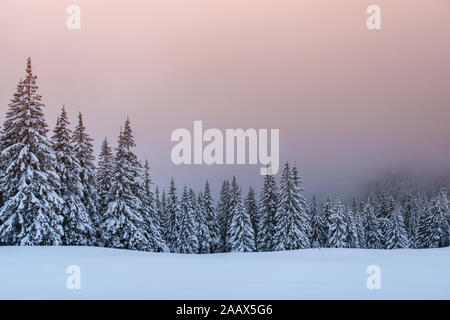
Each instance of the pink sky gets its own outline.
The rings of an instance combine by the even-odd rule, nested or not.
[[[281,160],[297,161],[309,189],[339,192],[367,173],[393,165],[418,165],[432,167],[448,167],[450,156],[450,3],[446,0],[371,0],[310,0],[306,1],[168,0],[147,1],[85,0],[1,0],[0,5],[0,38],[1,44],[0,91],[1,121],[18,79],[23,76],[26,57],[31,55],[45,104],[48,124],[52,127],[62,104],[66,104],[73,123],[78,110],[85,114],[87,127],[98,145],[105,135],[114,143],[121,123],[129,115],[135,132],[138,156],[149,159],[156,182],[165,185],[173,174],[180,185],[187,183],[197,186],[208,178],[215,183],[235,173],[246,183],[260,183],[259,166],[174,166],[170,160],[170,133],[177,128],[192,128],[194,120],[202,120],[207,128],[280,128]],[[382,15],[382,31],[369,31],[365,25],[367,5],[380,5]],[[71,3],[81,6],[81,31],[71,31],[66,28],[66,9]]]

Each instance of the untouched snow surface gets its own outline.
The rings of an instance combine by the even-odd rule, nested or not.
[[[450,248],[413,250],[314,249],[299,250],[286,252],[198,255],[164,254],[89,247],[0,247],[0,299],[7,299],[348,299],[450,299]],[[368,265],[378,265],[381,270],[381,290],[369,290],[366,285],[369,276],[366,272]],[[69,290],[66,285],[67,278],[71,275],[66,272],[68,265],[78,265],[81,270],[81,290]]]

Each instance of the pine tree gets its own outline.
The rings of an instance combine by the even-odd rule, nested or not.
[[[359,242],[358,227],[357,218],[354,213],[351,209],[348,209],[346,213],[347,229],[347,244],[348,248],[359,248],[360,246]]]
[[[207,181],[205,185],[203,197],[202,201],[204,213],[211,240],[211,252],[219,252],[221,244],[220,233],[220,228],[218,223],[218,219],[213,204],[209,182]]]
[[[399,209],[392,211],[391,218],[388,224],[387,231],[387,235],[386,248],[391,249],[408,248],[409,244],[407,234],[403,220],[403,217]]]
[[[328,235],[332,217],[335,213],[334,212],[334,207],[329,195],[328,195],[324,205],[323,206],[323,218],[324,222],[323,235],[321,242],[323,247],[327,247],[328,245]]]
[[[95,160],[92,142],[93,140],[86,131],[83,121],[83,117],[80,111],[78,115],[78,122],[72,136],[72,140],[74,147],[74,152],[79,161],[81,170],[80,173],[80,178],[83,189],[83,193],[81,199],[92,221],[96,222],[96,227],[99,227],[98,223],[100,219],[98,212],[100,200],[97,190],[98,191],[95,167],[94,162]]]
[[[181,203],[181,207],[179,221],[180,228],[178,232],[178,236],[176,240],[176,252],[179,253],[193,254],[198,252],[199,248],[197,233],[197,225],[194,216],[195,213],[193,211],[194,204],[192,202],[194,198],[195,201],[195,195],[193,198],[188,191],[186,186],[182,194]]]
[[[264,178],[264,182],[263,189],[261,193],[259,204],[259,216],[256,235],[257,237],[257,247],[258,251],[271,251],[273,248],[273,240],[275,233],[275,217],[277,209],[278,201],[278,193],[274,176],[272,175],[266,175]]]
[[[231,251],[231,245],[230,247],[232,233],[231,226],[231,225],[233,217],[233,213],[238,205],[238,201],[241,200],[241,191],[236,178],[234,175],[229,189],[229,195],[228,193],[229,199],[229,207],[228,216],[225,221],[226,236],[225,237],[225,251],[227,252]]]
[[[255,240],[256,242],[257,235],[256,235],[259,222],[258,220],[259,218],[258,208],[255,197],[255,193],[254,189],[250,186],[245,203],[245,207],[246,211],[249,215],[251,220],[251,224],[253,229],[253,233],[255,234]]]
[[[226,241],[227,228],[229,217],[231,216],[230,209],[231,205],[230,196],[230,188],[229,181],[225,180],[222,185],[219,197],[219,200],[217,208],[220,232],[220,246],[219,251],[225,251]]]
[[[172,177],[170,184],[167,201],[167,205],[166,214],[168,218],[168,225],[167,232],[165,236],[166,241],[168,244],[172,252],[177,252],[177,246],[176,244],[179,233],[181,222],[180,218],[181,210],[180,205],[177,194],[175,183]]]
[[[327,247],[334,248],[343,248],[347,247],[347,240],[348,236],[347,231],[346,209],[341,203],[339,199],[337,199],[331,215],[328,218],[328,238]]]
[[[367,238],[366,234],[365,233],[365,221],[362,208],[363,208],[363,206],[362,202],[358,203],[355,198],[353,198],[352,203],[352,209],[355,219],[357,228],[358,238],[358,244],[359,244],[358,248],[366,248]]]
[[[241,198],[240,189],[236,196],[235,203],[233,207],[231,223],[229,231],[228,244],[227,246],[231,252],[252,252],[256,250],[255,237],[254,230],[252,224],[251,218],[249,212],[246,211],[245,206]]]
[[[313,195],[312,202],[309,213],[310,217],[311,225],[311,230],[310,241],[313,248],[323,247],[327,244],[322,241],[326,238],[326,226],[324,217],[321,211],[317,206],[316,199],[315,195]]]
[[[148,234],[148,246],[147,250],[151,251],[160,252],[165,252],[169,251],[169,249],[165,242],[165,240],[160,232],[159,219],[158,213],[154,202],[154,198],[153,194],[151,190],[151,183],[150,172],[148,161],[145,161],[141,197],[144,219],[145,221],[143,226],[146,230]]]
[[[107,210],[104,216],[101,226],[102,242],[108,247],[133,249],[146,251],[151,249],[149,246],[149,235],[145,227],[146,221],[144,217],[143,206],[140,195],[140,187],[139,183],[140,171],[141,166],[132,150],[135,145],[129,120],[128,118],[125,123],[124,130],[120,133],[116,150],[115,161],[112,184],[108,197],[109,201]]]
[[[305,205],[303,203],[304,199],[300,196],[298,185],[294,175],[290,169],[288,163],[285,164],[282,175],[280,187],[280,199],[275,217],[276,225],[276,229],[274,239],[274,250],[288,250],[311,247],[310,246],[308,235],[310,234],[310,229],[306,226],[308,221]]]
[[[366,248],[374,249],[378,249],[383,248],[380,239],[380,232],[378,223],[378,219],[374,208],[371,203],[371,200],[369,200],[364,209],[364,213],[365,221],[364,225],[366,226],[365,232],[366,236]]]
[[[105,138],[102,144],[101,149],[99,156],[98,168],[97,173],[97,179],[98,183],[97,187],[97,191],[99,198],[99,203],[98,208],[97,215],[93,217],[93,221],[94,225],[98,227],[101,222],[103,214],[106,212],[108,203],[109,202],[108,195],[112,185],[112,180],[114,160],[112,150],[109,144],[107,139]]]
[[[195,202],[195,197],[194,192],[190,189],[190,198],[191,204],[194,208],[194,216],[196,220],[197,226],[198,251],[198,253],[209,253],[213,252],[212,241],[206,218],[206,214],[204,200],[202,192],[198,196],[197,202]]]
[[[420,229],[422,242],[421,247],[424,248],[436,248],[449,246],[449,210],[447,194],[445,190],[441,189],[440,193],[432,200],[428,208],[427,213],[422,219],[422,224]]]
[[[406,217],[407,225],[404,227],[406,228],[409,241],[409,245],[412,249],[417,247],[417,238],[419,226],[420,214],[421,208],[419,207],[419,203],[417,199],[413,199],[411,192],[408,192],[405,204],[404,215]]]
[[[57,120],[52,141],[57,161],[56,172],[60,179],[60,193],[63,199],[63,204],[60,212],[64,219],[63,226],[64,232],[63,243],[67,245],[87,245],[91,244],[91,238],[94,232],[87,210],[81,200],[83,193],[84,187],[80,179],[81,166],[77,158],[74,153],[70,138],[71,132],[69,128],[69,123],[65,107],[63,105],[61,113]]]
[[[26,78],[18,83],[16,92],[11,100],[0,138],[0,147],[2,151],[0,157],[0,188],[3,198],[3,205],[0,211],[0,244],[15,245],[62,245],[63,227],[62,228],[63,218],[59,213],[63,201],[59,194],[60,184],[59,178],[55,170],[56,164],[56,157],[50,141],[47,137],[48,128],[44,118],[42,98],[37,92],[36,76],[32,73],[31,58],[27,59]]]

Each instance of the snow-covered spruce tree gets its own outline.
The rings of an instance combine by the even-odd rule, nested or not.
[[[149,246],[149,235],[145,226],[146,222],[143,212],[143,206],[141,198],[139,179],[141,166],[132,150],[135,145],[129,120],[128,118],[125,123],[124,130],[120,133],[116,150],[112,184],[108,197],[109,201],[107,210],[103,217],[101,227],[102,243],[107,247],[132,249],[145,251],[151,249]]]
[[[168,224],[167,233],[165,234],[165,238],[168,245],[172,252],[177,252],[177,240],[181,223],[180,219],[181,209],[174,180],[173,181],[173,177],[170,184],[167,198],[167,202],[166,215],[168,218]]]
[[[365,224],[366,220],[363,213],[364,211],[362,208],[364,207],[362,202],[357,203],[357,199],[353,198],[352,203],[352,210],[354,215],[357,228],[358,238],[358,244],[359,244],[358,248],[366,248],[367,238],[365,232]]]
[[[222,185],[220,192],[217,210],[220,232],[220,240],[219,251],[225,251],[226,238],[228,221],[231,215],[230,210],[231,203],[230,196],[230,188],[229,181],[225,180]]]
[[[209,232],[211,241],[211,252],[219,252],[221,244],[220,233],[220,229],[216,212],[214,208],[209,182],[207,181],[205,185],[202,204],[203,204],[203,208],[205,217]]]
[[[195,205],[192,204],[192,197],[188,191],[187,187],[185,187],[182,196],[181,201],[179,221],[180,228],[178,232],[178,236],[176,240],[176,252],[179,253],[193,254],[198,252],[199,248],[197,233],[197,224],[194,215],[193,209]],[[193,197],[195,202],[195,195],[194,197]]]
[[[387,248],[387,231],[390,221],[392,218],[392,213],[395,207],[395,203],[393,197],[384,194],[379,198],[380,204],[378,210],[377,216],[378,220],[379,236],[381,248]]]
[[[294,202],[298,206],[297,211],[298,209],[298,214],[294,221],[298,226],[298,228],[302,234],[305,234],[308,240],[301,246],[310,247],[309,237],[311,233],[311,224],[310,217],[308,213],[309,209],[308,203],[302,195],[301,192],[305,191],[307,190],[302,187],[303,181],[302,177],[299,174],[296,166],[294,165],[292,169],[292,175],[294,184],[296,199],[297,197],[298,201]]]
[[[310,229],[305,226],[307,224],[308,220],[305,206],[303,204],[304,198],[300,195],[298,186],[296,184],[295,177],[289,167],[289,163],[286,163],[282,174],[280,186],[280,197],[275,218],[276,223],[275,228],[274,244],[273,249],[277,251],[282,250],[290,250],[310,247],[309,239]]]
[[[163,189],[162,195],[161,196],[159,213],[160,229],[161,234],[165,240],[170,250],[170,245],[168,242],[167,237],[169,230],[169,224],[170,218],[168,214],[167,207],[167,199],[165,190]]]
[[[241,191],[236,178],[237,177],[233,176],[232,181],[230,185],[229,192],[229,208],[228,217],[226,221],[225,220],[226,226],[225,251],[231,251],[230,243],[231,231],[231,224],[235,208],[238,204],[238,201],[242,198],[241,193]]]
[[[258,207],[255,196],[255,192],[253,188],[251,187],[250,186],[247,196],[245,200],[245,208],[250,217],[252,223],[252,227],[255,235],[255,242],[257,238],[257,235],[256,235],[259,222],[259,216]]]
[[[259,205],[259,216],[256,235],[257,251],[269,251],[273,250],[273,238],[275,234],[275,217],[277,209],[278,201],[278,192],[274,175],[266,175],[264,178],[264,183],[260,198]]]
[[[337,199],[331,214],[328,218],[328,231],[327,236],[328,240],[327,243],[327,247],[332,248],[343,248],[347,247],[347,239],[348,237],[347,232],[347,228],[346,209],[341,203],[339,199]]]
[[[322,213],[317,204],[315,195],[313,195],[312,201],[309,212],[310,217],[311,227],[310,243],[313,248],[318,248],[323,247],[327,244],[322,241],[326,238],[326,226],[324,217]]]
[[[145,227],[148,234],[148,249],[146,250],[157,252],[165,252],[170,251],[160,231],[159,220],[158,213],[154,201],[154,196],[151,190],[151,185],[150,170],[149,166],[148,161],[145,161],[144,168],[144,173],[142,181],[141,190],[141,199],[144,219],[145,221],[143,226]]]
[[[204,198],[202,193],[199,193],[196,202],[194,192],[190,189],[190,200],[191,204],[194,208],[194,218],[196,219],[197,227],[198,249],[198,253],[209,253],[213,252],[212,241],[206,218],[206,214],[204,202]]]
[[[324,221],[324,225],[323,236],[321,242],[323,247],[327,247],[328,245],[328,235],[331,216],[335,215],[334,214],[334,206],[332,201],[330,197],[330,195],[328,195],[324,205],[323,206],[323,213],[322,213]]]
[[[100,220],[98,213],[98,207],[100,200],[97,190],[98,190],[97,183],[95,166],[94,162],[95,160],[93,146],[93,140],[86,131],[81,112],[78,115],[78,123],[72,135],[72,140],[74,147],[75,156],[77,157],[80,164],[81,171],[80,172],[80,178],[83,188],[82,201],[90,216],[91,220],[95,222],[95,226],[98,231],[99,226],[98,223]]]
[[[347,247],[350,248],[360,248],[358,231],[357,218],[354,213],[350,208],[346,211],[347,233]]]
[[[68,245],[90,245],[92,237],[94,233],[88,212],[81,200],[83,193],[84,186],[81,181],[80,177],[81,167],[77,157],[75,155],[70,139],[71,132],[69,128],[69,123],[65,106],[63,106],[61,113],[57,120],[52,141],[57,161],[56,172],[60,179],[60,193],[63,200],[63,203],[60,209],[60,213],[64,218],[63,227],[64,231],[63,244]]]
[[[364,223],[365,227],[366,243],[366,248],[373,249],[378,249],[382,248],[380,240],[380,232],[378,223],[378,219],[374,208],[372,204],[372,200],[370,198],[369,200],[364,208],[363,214],[365,219]]]
[[[98,227],[100,224],[103,216],[107,209],[107,206],[109,202],[108,195],[111,188],[113,171],[114,161],[112,150],[106,137],[103,141],[100,152],[97,173],[97,193],[99,197],[98,214],[93,217],[93,221],[94,225]],[[99,233],[97,237],[100,237]]]
[[[255,235],[250,215],[247,211],[243,202],[242,199],[240,190],[238,190],[233,208],[228,240],[227,246],[231,252],[251,252],[256,251]]]
[[[62,228],[63,218],[60,214],[60,209],[63,201],[59,194],[60,184],[59,178],[55,170],[56,166],[56,157],[50,141],[47,136],[48,131],[42,108],[41,96],[37,93],[38,87],[36,83],[37,78],[32,72],[31,58],[27,59],[26,78],[18,83],[16,92],[11,100],[0,138],[0,188],[3,198],[3,205],[0,211],[0,244],[13,245],[62,245],[63,227]]]
[[[407,234],[403,220],[403,215],[399,209],[394,209],[391,215],[391,219],[389,221],[387,229],[386,240],[386,249],[392,249],[407,248],[409,247],[409,243]]]
[[[406,218],[407,224],[405,222],[405,228],[406,228],[409,241],[409,245],[412,249],[417,247],[416,240],[418,232],[419,227],[420,213],[421,208],[420,207],[417,198],[413,198],[412,193],[408,192],[405,203],[404,210],[404,217]]]
[[[422,218],[421,225],[419,228],[421,248],[436,248],[449,246],[449,209],[446,191],[443,188],[438,195],[433,198],[426,213]]]

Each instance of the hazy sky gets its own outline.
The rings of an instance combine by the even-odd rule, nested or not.
[[[260,186],[259,166],[176,166],[171,163],[170,152],[174,144],[170,139],[171,132],[178,128],[192,129],[194,120],[202,120],[206,128],[280,128],[280,161],[295,161],[303,174],[306,186],[312,192],[342,193],[379,170],[393,166],[448,167],[450,162],[450,2],[446,0],[339,0],[269,0],[150,0],[146,1],[86,0],[0,0],[0,120],[2,120],[18,80],[23,76],[26,58],[31,55],[46,110],[48,124],[53,127],[61,105],[66,104],[73,123],[79,110],[84,113],[88,129],[98,145],[106,135],[114,144],[120,127],[128,114],[132,122],[139,157],[150,160],[154,181],[165,186],[173,175],[178,185],[189,184],[197,187],[209,178],[217,189],[220,180],[235,173],[246,188],[250,183]],[[370,32],[366,27],[366,8],[372,4],[381,6],[382,30]],[[68,30],[66,9],[72,3],[81,7],[81,30]]]

